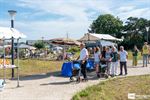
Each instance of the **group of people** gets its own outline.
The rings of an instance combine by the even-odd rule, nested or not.
[[[92,49],[94,52],[94,56],[93,54],[94,59],[94,63],[97,76],[97,77],[101,77],[101,67],[102,65],[106,65],[106,69],[107,75],[113,77],[117,75],[123,75],[123,68],[124,70],[124,74],[126,75],[128,74],[127,67],[128,52],[126,50],[125,51],[123,46],[120,46],[119,51],[118,50],[115,46],[110,47],[108,46],[104,46],[101,50],[99,47],[95,47]],[[89,53],[87,49],[86,49],[84,44],[81,44],[80,47],[80,55],[77,60],[80,62],[81,72],[83,75],[83,80],[87,80],[86,70],[86,66],[89,55]],[[147,66],[148,60],[149,46],[148,48],[147,42],[145,42],[143,48],[142,47],[143,63],[143,67],[146,66]],[[133,59],[133,66],[137,66],[138,53],[139,51],[136,46],[134,46],[134,50],[132,51]],[[119,64],[120,62],[120,72],[121,73],[117,74],[117,68]],[[78,82],[80,79],[80,74],[77,79]],[[71,78],[72,80],[72,75]]]
[[[106,70],[108,75],[113,76],[117,75],[117,71],[118,61],[120,57],[120,74],[118,75],[122,75],[123,73],[123,66],[125,70],[125,74],[127,75],[127,59],[128,53],[125,51],[123,46],[120,46],[120,51],[119,55],[120,55],[118,58],[118,52],[116,48],[114,47],[111,48],[107,47],[103,47],[103,48],[101,51],[99,47],[95,47],[94,50],[94,61],[97,77],[100,77],[100,64],[105,64],[107,65]],[[86,66],[89,55],[88,50],[86,49],[84,44],[81,44],[80,47],[80,55],[77,60],[80,62],[81,68],[81,72],[83,75],[83,80],[87,81]],[[77,81],[80,81],[80,75],[77,79]],[[72,76],[70,78],[72,81]]]
[[[118,62],[120,58],[120,74],[118,75],[123,75],[123,68],[124,66],[125,74],[126,76],[127,74],[127,63],[128,53],[125,51],[123,46],[120,46],[120,50],[118,53],[118,50],[114,46],[110,48],[111,47],[106,47],[104,46],[101,52],[99,47],[95,47],[94,50],[94,62],[97,76],[100,77],[100,69],[101,65],[105,64],[106,66],[106,70],[108,75],[113,77],[117,75],[117,72]]]

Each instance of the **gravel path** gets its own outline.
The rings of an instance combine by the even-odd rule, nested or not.
[[[42,74],[28,77],[22,78],[20,82],[21,86],[20,88],[16,88],[16,86],[17,82],[15,81],[7,80],[7,83],[4,90],[1,92],[0,93],[0,100],[70,100],[73,95],[77,92],[87,87],[98,83],[105,80],[106,79],[97,79],[94,72],[88,74],[89,78],[89,80],[88,82],[84,82],[78,83],[74,82],[70,83],[68,78],[57,76],[51,74],[47,75],[48,74]],[[128,68],[128,76],[139,75],[150,74],[150,65],[147,66],[149,67],[139,67],[143,65],[140,63],[139,62],[139,66],[135,68],[131,67]],[[131,63],[130,60],[128,65],[131,66]]]

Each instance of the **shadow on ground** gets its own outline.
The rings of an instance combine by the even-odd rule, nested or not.
[[[36,80],[46,78],[51,76],[58,77],[63,77],[61,75],[61,71],[56,71],[56,72],[42,73],[43,74],[30,75],[20,77],[20,81],[25,81],[28,80],[26,81],[31,80]],[[17,78],[13,79],[11,80],[17,80]]]

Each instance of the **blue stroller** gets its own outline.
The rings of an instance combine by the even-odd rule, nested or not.
[[[72,78],[76,76],[77,78],[76,82],[77,81],[80,81],[80,76],[81,72],[80,63],[79,61],[73,61],[73,65],[72,76],[70,78],[70,82],[74,81],[74,78]]]

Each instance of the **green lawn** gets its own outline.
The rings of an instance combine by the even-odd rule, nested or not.
[[[145,75],[143,76],[136,76],[121,78],[113,79],[99,83],[100,84],[89,87],[84,90],[83,90],[75,95],[72,99],[73,100],[129,100],[127,99],[128,93],[136,93],[138,95],[150,95],[150,75]]]
[[[39,60],[27,59],[25,60],[20,60],[20,76],[23,76],[36,74],[45,73],[59,71],[61,70],[61,67],[63,62],[61,61],[45,61]],[[11,76],[11,69],[7,69],[6,72],[7,79],[8,78],[12,77]],[[1,68],[0,73],[0,78],[4,77],[3,76],[3,71]],[[15,59],[15,65],[17,65],[17,61]],[[15,72],[16,74],[16,69]]]

